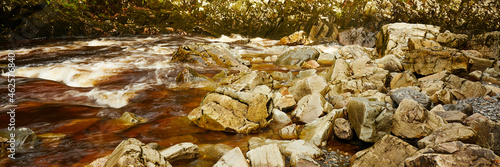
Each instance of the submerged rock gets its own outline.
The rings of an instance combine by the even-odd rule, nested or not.
[[[206,76],[202,75],[198,73],[194,70],[190,68],[185,68],[187,69],[184,69],[178,74],[176,78],[176,82],[188,83],[192,83],[209,82],[213,82],[213,80]]]
[[[0,138],[5,138],[3,139],[7,141],[1,142],[1,144],[10,147],[11,147],[12,142],[14,144],[15,152],[16,153],[23,153],[35,148],[38,139],[37,136],[34,131],[28,128],[22,127],[21,128],[17,128],[13,131],[5,130],[0,131]],[[4,153],[8,151],[3,149],[0,152]],[[14,134],[14,137],[10,136]],[[14,141],[11,140],[16,140]]]
[[[132,124],[143,123],[147,121],[147,119],[145,118],[140,117],[134,114],[129,112],[124,112],[126,113],[123,113],[121,117],[117,120],[120,120],[127,123]]]

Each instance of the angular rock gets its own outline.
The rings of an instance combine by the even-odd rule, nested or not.
[[[303,64],[306,61],[312,60],[316,60],[319,56],[320,52],[317,49],[309,47],[304,47],[302,48],[298,48],[288,51],[284,53],[279,56],[275,63],[277,65],[295,65],[299,66]]]
[[[267,145],[273,144],[277,144],[277,146],[281,149],[279,150],[284,150],[288,145],[291,141],[287,140],[280,140],[266,139],[258,137],[253,137],[248,140],[248,149],[251,150]]]
[[[333,71],[330,78],[330,81],[340,81],[348,78],[351,74],[350,65],[343,59],[340,59],[336,60],[335,64],[333,67]]]
[[[418,150],[418,149],[402,140],[394,136],[387,134],[382,139],[377,142],[371,147],[362,151],[356,153],[350,160],[350,165],[353,167],[379,166],[392,167],[398,167],[405,159],[414,155]]]
[[[274,105],[275,107],[283,111],[286,110],[290,109],[296,106],[296,102],[293,95],[289,92],[288,88],[284,87],[282,87],[276,92],[274,98],[273,97]]]
[[[296,139],[298,138],[297,126],[296,124],[293,124],[286,126],[279,130],[279,136],[283,139],[287,140]]]
[[[385,103],[377,101],[371,101],[367,98],[363,97],[352,97],[349,102],[347,107],[348,119],[360,140],[374,143],[387,134],[391,133],[393,112],[386,107]]]
[[[456,99],[464,99],[476,97],[481,97],[486,95],[489,93],[487,89],[479,82],[473,82],[459,77],[454,75],[449,75],[449,76],[443,79],[443,80],[446,84],[446,89],[448,89],[455,98]]]
[[[477,133],[471,128],[463,125],[459,123],[449,123],[440,128],[436,130],[431,134],[418,141],[418,144],[417,142],[419,148],[432,147],[436,146],[442,143],[450,142],[455,141],[459,141],[467,143],[476,143]]]
[[[185,44],[187,45],[180,46],[178,50],[173,54],[171,62],[189,62],[196,63],[207,66],[218,66],[216,65],[227,67],[239,67],[247,69],[245,65],[238,59],[242,57],[235,54],[230,51],[228,45],[218,44]]]
[[[323,153],[320,148],[313,144],[304,140],[293,140],[285,146],[286,145],[282,145],[282,147],[280,147],[280,149],[285,156],[290,156],[294,154],[299,154],[304,155],[311,158],[315,159],[319,158],[323,156]]]
[[[404,71],[406,72],[396,74],[393,78],[390,83],[390,87],[391,89],[395,89],[404,87],[413,86],[418,86],[419,84],[419,83],[416,77],[409,71]]]
[[[320,167],[320,166],[315,160],[308,156],[301,154],[295,154],[295,153],[291,155],[290,159],[291,167]]]
[[[202,75],[198,73],[194,70],[188,67],[189,68],[184,69],[178,74],[176,78],[176,82],[189,83],[193,83],[208,82],[212,82],[214,81],[210,78],[206,76]]]
[[[295,100],[297,101],[301,100],[304,96],[314,93],[318,93],[322,95],[326,94],[327,88],[327,84],[326,80],[322,77],[317,75],[314,75],[309,77],[300,79],[296,81],[295,82],[293,86],[289,88],[290,93],[293,95]]]
[[[390,96],[393,102],[395,102],[397,107],[404,99],[411,99],[417,102],[421,105],[427,109],[430,109],[431,103],[432,105],[431,101],[428,96],[416,90],[409,88],[400,88],[391,93]]]
[[[117,120],[125,121],[124,122],[132,124],[143,123],[147,121],[147,119],[140,117],[134,114],[129,112],[124,112],[126,113],[123,113],[121,117]]]
[[[447,104],[443,105],[443,109],[446,111],[459,111],[467,115],[468,116],[472,115],[474,113],[472,105],[468,104],[460,103],[456,104]]]
[[[354,134],[353,133],[350,123],[346,119],[342,118],[336,118],[334,122],[334,133],[337,138],[344,140],[351,140]]]
[[[250,90],[259,85],[266,85],[270,86],[271,85],[273,80],[271,76],[268,73],[259,71],[251,71],[253,72],[245,73],[240,73],[240,75],[231,82],[228,86],[238,91],[246,90]]]
[[[419,138],[427,136],[437,129],[445,125],[446,123],[442,118],[431,112],[430,112],[417,102],[413,100],[409,99],[404,99],[399,105],[393,116],[393,124],[392,133],[397,136],[412,139]]]
[[[492,152],[492,151],[473,144],[465,144],[459,141],[455,141],[453,142],[443,143],[424,152],[420,154],[407,158],[404,162],[404,166],[410,167],[425,166],[447,167],[452,166],[498,166],[498,161],[500,161],[500,158]]]
[[[481,146],[485,148],[493,150],[497,155],[500,154],[500,123],[496,123],[483,116],[478,113],[476,113],[467,118],[465,122],[465,123],[471,127],[471,128],[477,132],[478,136],[476,144]]]
[[[322,117],[311,122],[306,124],[303,129],[300,133],[299,138],[312,143],[313,144],[317,146],[325,146],[328,139],[328,138],[333,135],[331,134],[333,127],[332,128],[333,121],[337,118],[341,117],[343,114],[343,110],[339,109],[341,110],[334,110]]]
[[[222,157],[228,152],[234,149],[233,147],[224,144],[218,143],[220,144],[201,144],[198,149],[199,151],[199,157],[203,157],[203,159],[214,161],[214,162],[219,160]]]
[[[304,62],[301,67],[302,68],[311,69],[315,69],[321,66],[314,60],[310,60],[305,62]]]
[[[439,105],[435,107],[429,112],[432,112],[444,119],[447,123],[456,122],[460,123],[463,122],[467,117],[468,116],[460,111],[455,110],[453,111],[445,111],[445,109],[441,106],[443,105]]]
[[[138,166],[152,166],[167,167],[171,167],[170,163],[166,159],[166,158],[157,151],[151,148],[146,146],[145,144],[138,140],[133,138],[129,138],[129,139],[122,141],[109,156],[109,157],[104,166],[107,167],[115,167]]]
[[[216,167],[249,167],[249,166],[246,159],[238,146],[236,148],[228,152],[222,156],[220,160],[213,166]]]
[[[320,53],[320,54],[317,60],[317,63],[324,65],[333,65],[335,63],[336,57],[340,57],[340,54],[337,52],[332,53],[334,54],[330,53]]]
[[[490,32],[483,34],[477,35],[473,37],[472,38],[470,42],[471,49],[476,50],[483,54],[487,59],[491,59],[498,60],[500,56],[500,31],[493,31],[495,32]]]
[[[288,36],[286,36],[280,39],[280,41],[276,44],[279,45],[287,45],[291,46],[298,45],[307,45],[313,42],[307,38],[307,33],[306,33],[303,31],[297,31],[299,32],[294,32],[294,33]]]
[[[286,125],[292,122],[290,118],[289,118],[287,114],[277,109],[273,109],[273,114],[272,118],[273,116],[273,121],[279,124],[282,124]]]
[[[283,155],[281,154],[277,144],[268,144],[270,145],[265,145],[251,150],[247,152],[247,156],[251,162],[251,166],[264,166],[281,167],[285,167],[285,159]]]
[[[356,60],[362,58],[372,58],[374,55],[374,51],[368,48],[365,48],[361,46],[355,45],[349,45],[347,46],[343,46],[343,47],[339,49],[340,58],[347,60]]]
[[[329,43],[337,40],[339,35],[338,31],[337,26],[328,19],[322,18],[320,18],[316,23],[311,26],[308,36],[308,38],[313,44],[324,43]]]
[[[476,70],[480,71],[484,71],[488,68],[492,68],[495,61],[494,60],[490,60],[476,57],[468,56],[470,66],[469,70],[472,71],[476,71]]]
[[[403,67],[400,60],[395,56],[391,54],[390,55],[386,55],[383,57],[379,59],[375,60],[375,64],[379,65],[377,66],[379,67],[389,71],[390,72],[401,72],[403,69]]]
[[[198,157],[198,146],[192,143],[186,142],[184,143],[180,143],[172,146],[166,149],[161,150],[160,153],[162,155],[170,162],[172,162],[184,160],[190,160],[194,159]]]
[[[409,50],[416,50],[424,47],[429,48],[441,48],[441,45],[438,43],[432,40],[429,40],[421,38],[416,37],[412,37],[408,39],[408,43],[407,44],[409,48]]]
[[[372,48],[374,47],[376,42],[376,38],[375,37],[376,33],[370,31],[363,27],[358,27],[360,28],[353,28],[346,30],[342,31],[339,35],[339,42],[343,45],[357,45],[365,47]]]
[[[109,154],[108,156],[102,157],[97,159],[93,161],[85,167],[104,167],[105,164],[109,158]]]
[[[442,33],[437,36],[436,41],[442,45],[442,46],[454,48],[460,48],[464,47],[465,43],[466,45],[468,40],[469,39],[467,35],[463,34],[455,34],[450,32],[450,31],[447,30],[443,33]]]
[[[403,58],[408,47],[407,43],[409,38],[414,37],[422,38],[426,39],[433,40],[439,35],[440,27],[435,26],[431,25],[418,24],[398,23],[388,24],[383,26],[381,31],[376,35],[377,40],[376,45],[378,51],[381,56],[392,54],[399,58]]]
[[[313,93],[304,97],[298,102],[297,106],[293,112],[291,113],[293,121],[298,122],[309,123],[315,120],[325,112],[329,112],[333,107],[332,105],[325,100],[321,94],[317,93]]]
[[[428,75],[440,72],[446,70],[451,72],[455,74],[465,76],[468,72],[468,58],[457,50],[450,49],[420,48],[420,49],[412,51],[403,59],[403,63],[404,69],[414,72],[420,75]]]

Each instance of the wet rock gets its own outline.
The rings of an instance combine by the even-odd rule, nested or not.
[[[429,40],[417,37],[412,37],[408,39],[408,43],[407,44],[410,51],[415,50],[422,48],[441,48],[441,45],[438,43],[432,40]]]
[[[13,131],[5,130],[0,131],[0,138],[4,138],[9,140],[2,143],[2,145],[6,145],[3,143],[7,143],[10,148],[12,143],[16,146],[14,146],[15,150],[15,153],[23,153],[28,151],[34,149],[37,143],[38,138],[34,131],[28,128],[22,127],[21,128],[17,128]],[[7,151],[2,149],[1,151],[2,153],[7,152]],[[14,134],[14,137],[10,136]],[[11,141],[14,140],[16,141]]]
[[[143,123],[147,121],[147,119],[145,118],[140,117],[134,114],[129,112],[124,112],[126,113],[123,113],[121,117],[117,120],[120,120],[126,123],[133,124]]]
[[[298,101],[302,99],[304,96],[309,95],[313,93],[318,93],[321,95],[325,95],[327,90],[327,84],[326,80],[322,77],[317,75],[312,76],[296,80],[293,86],[289,88],[290,93],[293,95],[294,99]]]
[[[293,124],[286,126],[279,130],[279,136],[283,139],[287,140],[296,139],[298,138],[297,126],[296,124]]]
[[[350,160],[350,165],[353,167],[378,166],[394,167],[398,167],[405,159],[414,155],[418,150],[418,149],[402,140],[394,136],[387,134],[382,139],[377,142],[371,147],[362,151],[356,153]]]
[[[399,105],[393,116],[393,124],[392,133],[397,136],[410,139],[419,138],[427,136],[437,129],[445,125],[446,123],[442,118],[431,112],[430,112],[417,102],[413,100],[409,99],[404,99]]]
[[[192,143],[191,143],[185,142],[187,143],[180,143],[172,146],[166,149],[161,150],[160,153],[162,155],[170,162],[172,162],[184,160],[190,160],[194,159],[198,157],[198,146]]]
[[[367,29],[363,27],[358,27],[360,28],[353,28],[346,30],[342,31],[339,35],[339,42],[343,45],[357,45],[365,47],[371,48],[375,47],[376,39],[375,37],[376,33],[372,32]]]
[[[56,147],[60,144],[61,140],[67,137],[68,135],[61,133],[46,133],[38,135],[37,134],[37,138],[41,140],[43,145],[46,147]]]
[[[445,111],[445,109],[441,106],[443,105],[439,105],[435,107],[429,112],[432,112],[444,119],[447,123],[456,122],[460,123],[463,122],[467,117],[468,116],[460,111],[455,110],[453,111]]]
[[[246,68],[245,64],[244,64],[239,60],[242,57],[233,53],[228,49],[229,45],[219,44],[185,44],[187,45],[180,46],[178,50],[174,54],[172,57],[172,62],[187,62],[200,64],[206,66],[218,66],[216,65],[227,67],[237,67]]]
[[[385,135],[391,132],[392,119],[393,111],[387,108],[384,102],[376,101],[371,101],[370,99],[363,97],[352,97],[349,102],[347,107],[348,119],[360,140],[373,143],[377,141]]]
[[[234,149],[233,147],[224,144],[218,143],[220,144],[201,144],[198,149],[199,151],[199,157],[203,157],[205,159],[213,161],[217,161],[222,157],[228,152]]]
[[[227,76],[231,73],[226,69],[223,70],[214,76],[213,79],[220,80],[224,78],[229,77]]]
[[[403,58],[408,47],[407,43],[409,38],[414,37],[426,39],[433,40],[439,35],[440,27],[435,26],[431,25],[418,24],[398,23],[388,24],[383,26],[381,31],[376,35],[377,40],[376,45],[378,51],[381,56],[387,55],[391,54],[399,58]]]
[[[277,145],[280,149],[281,150],[285,149],[291,141],[287,140],[280,140],[266,139],[258,137],[253,137],[248,140],[248,149],[251,150],[267,145],[273,144],[277,144]]]
[[[496,154],[500,154],[500,123],[497,123],[485,117],[478,113],[475,113],[466,119],[464,122],[474,130],[477,132],[477,140],[476,144],[481,146],[485,148],[493,150]]]
[[[468,104],[464,104],[460,103],[458,104],[447,104],[443,105],[443,109],[447,111],[460,111],[468,116],[472,115],[473,113],[473,109],[472,105]]]
[[[138,140],[133,138],[129,138],[129,139],[122,141],[109,156],[109,158],[106,162],[104,166],[107,167],[113,167],[117,166],[121,167],[130,166],[152,166],[171,167],[170,163],[166,159],[166,158],[157,151],[147,146],[143,143]]]
[[[305,47],[301,48],[298,48],[288,51],[284,53],[279,56],[275,63],[277,65],[295,65],[299,66],[303,64],[305,62],[311,60],[315,60],[319,57],[320,53],[321,52],[316,49],[311,47]]]
[[[326,115],[309,123],[306,124],[303,129],[300,133],[299,138],[312,143],[313,144],[317,146],[325,146],[328,139],[328,138],[333,135],[331,133],[333,128],[332,124],[335,119],[340,117],[343,115],[343,111],[344,110],[341,109],[337,110],[333,110],[331,111]]]
[[[213,82],[213,80],[206,76],[202,75],[198,73],[194,70],[190,68],[185,68],[187,69],[184,69],[178,74],[176,78],[176,82],[188,83],[192,83],[209,82]]]
[[[269,86],[271,85],[273,80],[270,74],[266,73],[267,72],[256,71],[252,71],[248,73],[240,73],[236,78],[232,79],[233,81],[227,86],[234,89],[237,91],[248,90],[250,90],[259,85],[265,85]]]
[[[375,60],[375,64],[377,64],[379,68],[382,68],[389,71],[390,72],[401,72],[403,69],[403,67],[399,59],[395,56],[391,54],[389,55],[387,55],[379,59]]]
[[[247,152],[247,157],[248,157],[250,161],[252,166],[267,166],[280,167],[284,167],[285,165],[285,159],[283,155],[281,154],[277,144],[268,144],[270,145],[265,145],[251,150]]]
[[[297,107],[293,111],[291,114],[294,121],[294,122],[298,122],[309,123],[315,120],[325,112],[329,112],[334,107],[326,101],[321,94],[317,93],[313,93],[304,97],[297,103]]]
[[[318,56],[317,63],[318,63],[322,65],[333,65],[335,63],[336,57],[340,57],[340,54],[337,52],[332,53],[334,54],[330,53],[320,53],[319,58]]]
[[[282,112],[282,111],[277,109],[273,109],[272,114],[273,112],[272,118],[273,116],[273,121],[279,124],[283,124],[286,125],[292,122],[291,120],[286,113]]]
[[[294,140],[292,141],[286,145],[282,145],[282,147],[280,147],[280,149],[285,156],[291,156],[294,154],[299,154],[307,156],[312,158],[315,159],[319,158],[323,156],[323,152],[315,145],[311,143],[304,140]]]
[[[303,31],[297,31],[299,32],[294,32],[294,33],[288,36],[286,36],[280,39],[280,41],[276,44],[279,45],[287,45],[291,46],[298,45],[308,45],[312,43],[312,41],[308,39],[307,33]]]
[[[418,80],[417,79],[413,73],[409,71],[404,71],[406,72],[396,74],[392,79],[390,83],[390,87],[391,89],[395,89],[404,87],[413,86],[418,86],[419,84]]]
[[[292,154],[290,158],[290,162],[292,167],[320,167],[320,166],[315,160],[308,156],[301,154]]]
[[[454,48],[460,48],[464,47],[465,43],[466,45],[468,40],[469,39],[467,35],[463,34],[455,34],[450,32],[450,31],[447,30],[443,33],[441,33],[437,36],[436,41],[442,45],[442,46]]]
[[[273,97],[275,107],[281,110],[286,110],[291,109],[296,106],[296,102],[293,95],[290,93],[288,88],[284,87],[282,87],[276,92],[274,98]]]
[[[457,166],[498,166],[498,161],[500,161],[500,158],[492,152],[492,151],[473,144],[465,144],[459,141],[455,141],[453,142],[444,143],[437,145],[437,146],[427,150],[420,154],[407,158],[404,162],[404,166],[412,167],[421,166],[436,166],[440,167]]]
[[[468,58],[464,55],[456,50],[445,48],[446,49],[426,48],[420,48],[420,49],[412,51],[405,56],[403,63],[404,69],[414,72],[420,75],[428,75],[440,72],[446,70],[451,72],[455,74],[465,76],[468,71]]]
[[[343,118],[336,118],[334,122],[334,133],[337,138],[344,140],[351,140],[353,136],[353,132],[350,125],[349,121]]]
[[[238,146],[236,148],[228,152],[222,156],[220,160],[213,166],[216,167],[237,167],[235,166],[242,167],[249,167],[249,166],[246,159]]]
[[[409,88],[399,88],[401,89],[394,90],[390,95],[392,101],[396,103],[396,107],[397,106],[405,99],[411,99],[418,102],[421,105],[427,109],[430,109],[431,103],[432,105],[431,101],[428,96],[416,90]]]
[[[473,36],[470,42],[471,49],[476,50],[483,54],[484,55],[486,59],[491,59],[498,60],[500,56],[500,31],[495,31],[493,32],[489,32],[484,34],[476,35],[478,36]]]
[[[301,67],[302,68],[311,69],[315,69],[321,66],[314,60],[310,60],[308,61],[303,63]]]
[[[450,142],[455,141],[459,141],[467,143],[476,143],[477,133],[471,128],[463,125],[459,123],[449,123],[440,128],[436,130],[431,134],[418,141],[418,147],[421,148],[430,147],[434,147],[442,143]]]

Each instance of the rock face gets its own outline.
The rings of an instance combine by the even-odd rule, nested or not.
[[[443,143],[455,141],[461,141],[467,143],[475,143],[475,141],[477,137],[477,133],[471,128],[463,125],[459,123],[450,123],[436,130],[431,134],[418,141],[418,148],[433,147]]]
[[[427,109],[430,109],[431,103],[432,105],[431,101],[428,96],[416,90],[409,88],[400,88],[402,89],[398,89],[391,93],[390,96],[393,102],[395,102],[397,107],[404,99],[411,99],[417,102]]]
[[[306,61],[312,60],[316,60],[319,56],[320,52],[316,49],[309,47],[304,47],[302,48],[298,48],[288,51],[284,53],[279,56],[275,63],[277,65],[295,65],[299,66],[303,64]]]
[[[249,166],[246,159],[241,151],[239,147],[236,148],[228,152],[222,156],[220,160],[213,166],[216,167],[237,167],[235,166],[242,167],[249,167]]]
[[[413,156],[417,152],[417,148],[394,136],[387,134],[382,139],[377,142],[371,147],[362,151],[358,152],[351,158],[350,163],[352,167],[386,166],[387,167],[397,167],[407,158]]]
[[[304,97],[298,102],[297,106],[293,112],[291,114],[294,121],[297,122],[310,123],[317,119],[320,116],[325,112],[329,112],[333,107],[332,105],[325,100],[321,94],[317,93],[313,93]]]
[[[376,142],[385,135],[391,133],[391,128],[393,111],[387,109],[385,103],[377,101],[371,101],[367,98],[361,97],[352,97],[348,104],[347,111],[349,120],[352,126],[360,140],[367,142]]]
[[[299,138],[309,142],[317,146],[325,146],[328,139],[331,136],[332,128],[333,121],[337,118],[341,117],[343,114],[343,110],[339,109],[340,110],[334,110],[322,117],[311,122],[306,124],[303,129],[300,133]]]
[[[446,123],[442,118],[429,111],[423,107],[417,102],[413,100],[408,99],[404,99],[399,105],[393,116],[393,124],[392,133],[397,136],[411,139],[424,137],[430,134],[435,130],[445,125]]]
[[[451,72],[455,74],[465,76],[468,72],[468,58],[457,50],[449,49],[421,48],[410,52],[403,60],[403,65],[405,69],[416,73],[420,75],[428,75],[440,72],[446,70]]]
[[[229,45],[217,44],[188,44],[180,47],[174,54],[172,58],[172,62],[187,62],[200,64],[206,66],[213,66],[236,67],[240,67],[244,68],[246,63],[244,64],[239,60],[237,60],[241,57],[233,53],[228,49]]]
[[[353,28],[346,30],[342,31],[339,35],[339,42],[343,45],[357,45],[365,47],[373,48],[375,45],[376,39],[375,37],[376,33],[370,31],[363,27],[359,27],[361,28]]]
[[[348,120],[347,120],[343,118],[336,118],[334,122],[334,133],[337,138],[344,140],[351,140],[354,134],[351,128],[351,125]]]
[[[171,166],[164,156],[157,151],[147,146],[143,143],[138,140],[133,138],[129,138],[129,139],[122,141],[115,149],[111,154],[108,159],[104,166],[107,167],[116,167],[139,166],[154,166],[167,167],[171,167]]]
[[[377,39],[376,46],[378,51],[381,56],[392,54],[401,59],[405,54],[405,50],[409,48],[407,44],[409,38],[414,37],[428,39],[433,40],[439,35],[440,27],[435,26],[431,25],[418,24],[398,23],[394,23],[392,24],[388,24],[383,26],[381,31],[377,35]]]
[[[492,151],[473,144],[465,144],[459,141],[455,141],[453,142],[443,143],[425,151],[423,153],[409,158],[404,161],[404,166],[410,167],[425,166],[447,167],[452,166],[498,166],[498,161],[500,161],[500,158],[496,155]]]
[[[291,93],[296,101],[302,100],[301,99],[305,96],[314,93],[320,93],[318,94],[323,95],[326,93],[327,89],[327,83],[325,79],[321,76],[317,75],[313,75],[308,77],[300,79],[295,81],[294,85],[289,88],[290,93]]]
[[[281,167],[285,167],[285,159],[283,155],[281,153],[277,145],[278,144],[268,144],[270,145],[265,145],[251,150],[247,152],[247,156],[251,162],[251,166],[264,166]]]
[[[189,160],[194,159],[198,157],[198,146],[193,144],[194,143],[179,143],[168,148],[160,151],[160,154],[164,156],[169,162],[173,162],[183,160]]]

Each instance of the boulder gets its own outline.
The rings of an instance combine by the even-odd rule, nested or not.
[[[203,157],[203,159],[209,160],[214,162],[220,160],[225,154],[234,149],[233,147],[220,143],[218,144],[200,144],[198,147],[199,153],[199,157]]]
[[[362,151],[356,153],[350,160],[350,166],[355,167],[367,167],[374,166],[397,167],[407,158],[415,155],[418,149],[402,140],[394,136],[388,134],[369,148]]]
[[[283,146],[279,148],[286,157],[290,156],[294,154],[299,154],[316,159],[322,157],[324,153],[323,154],[322,150],[315,145],[311,143],[304,140],[292,140],[291,142],[286,145],[281,145]]]
[[[198,146],[192,143],[186,142],[185,143],[181,143],[177,144],[165,149],[161,150],[160,153],[162,155],[170,162],[172,162],[184,160],[189,160],[196,159],[198,156]]]
[[[313,93],[304,97],[298,102],[297,107],[293,111],[291,114],[294,121],[294,122],[298,122],[309,123],[315,120],[325,112],[329,112],[333,107],[332,105],[325,100],[321,94],[317,93]]]
[[[419,140],[417,144],[419,148],[432,147],[436,146],[442,143],[450,142],[455,141],[459,141],[467,143],[476,143],[477,133],[471,128],[463,125],[459,123],[449,123],[440,128],[436,130],[428,136],[424,137],[424,138]]]
[[[214,81],[210,78],[206,76],[202,75],[198,73],[194,70],[188,67],[188,68],[183,69],[177,76],[176,78],[176,82],[187,83],[193,83],[208,82],[212,82]]]
[[[295,154],[295,153],[291,155],[290,159],[290,163],[291,167],[320,167],[320,165],[312,158],[308,156],[301,154]]]
[[[178,50],[173,54],[171,62],[187,62],[200,64],[206,66],[214,66],[235,67],[239,67],[243,69],[248,69],[243,62],[239,60],[241,56],[231,52],[227,44],[185,44],[187,45],[180,46]]]
[[[408,53],[403,60],[403,65],[405,70],[408,70],[420,75],[428,75],[440,72],[446,70],[458,75],[465,76],[468,72],[468,58],[457,50],[446,48],[442,49],[430,48],[419,48],[421,49],[414,50]]]
[[[139,140],[133,138],[129,138],[129,139],[122,141],[109,156],[109,157],[104,166],[107,167],[117,167],[140,166],[152,166],[167,167],[171,167],[170,163],[166,159],[166,158],[157,151],[147,146]]]
[[[286,36],[280,39],[281,40],[277,43],[275,44],[280,45],[287,45],[291,46],[298,45],[308,45],[312,43],[307,37],[307,33],[303,31],[298,31],[288,36]]]
[[[331,75],[330,80],[332,82],[344,80],[351,76],[351,72],[350,65],[343,59],[339,59],[335,61],[335,65],[333,67],[333,71]]]
[[[293,95],[290,92],[288,88],[284,87],[281,87],[276,93],[275,91],[275,95],[273,99],[274,103],[274,106],[282,111],[291,109],[295,107],[296,106],[296,102]]]
[[[313,44],[324,43],[330,43],[334,41],[338,40],[339,33],[336,25],[333,23],[327,18],[319,18],[316,23],[311,25],[311,27],[309,31],[308,38]]]
[[[93,161],[89,164],[86,166],[84,167],[104,167],[105,164],[109,158],[109,154],[108,156],[102,157],[97,159]]]
[[[477,136],[478,136],[476,144],[488,149],[489,149],[493,150],[498,156],[500,153],[500,123],[495,123],[497,122],[492,121],[478,113],[475,113],[466,119],[465,122],[470,127],[477,132]]]
[[[228,152],[221,157],[214,166],[215,167],[249,167],[249,166],[246,159],[238,146],[236,148]]]
[[[467,44],[469,38],[468,37],[466,34],[455,34],[450,32],[450,31],[447,30],[443,33],[441,33],[437,36],[436,41],[442,45],[442,46],[454,48],[460,48],[465,47],[463,46]]]
[[[391,54],[389,55],[387,55],[379,59],[375,60],[375,65],[376,63],[379,68],[382,68],[389,71],[390,72],[399,72],[403,71],[403,67],[400,60],[395,56]]]
[[[419,83],[417,79],[413,73],[409,71],[406,71],[402,73],[398,73],[394,76],[393,77],[390,83],[390,87],[391,89],[395,89],[404,87],[413,86],[419,86]]]
[[[285,167],[285,158],[281,153],[277,145],[278,144],[268,144],[270,145],[265,145],[251,150],[247,152],[247,156],[250,160],[251,166],[264,166],[281,167]]]
[[[472,105],[463,103],[459,103],[457,104],[446,104],[442,106],[445,111],[459,111],[467,115],[468,116],[472,115],[474,113]]]
[[[408,39],[408,43],[407,44],[410,51],[415,50],[422,48],[441,48],[441,45],[435,41],[422,38],[416,37],[412,37]]]
[[[341,57],[338,57],[347,60],[356,60],[362,58],[370,58],[374,57],[374,50],[370,48],[366,48],[361,46],[355,45],[347,45],[349,46],[344,46],[339,49],[339,53]]]
[[[311,47],[304,47],[302,48],[298,48],[288,51],[284,53],[279,56],[275,63],[277,65],[295,65],[299,66],[303,64],[306,61],[312,60],[316,60],[319,56],[321,52],[316,49]]]
[[[273,81],[273,79],[270,74],[260,71],[250,71],[252,72],[244,73],[244,72],[239,74],[236,78],[232,79],[233,81],[227,86],[234,89],[237,91],[248,90],[250,90],[259,85],[264,85],[271,86]]]
[[[303,129],[300,133],[299,138],[309,142],[317,146],[326,146],[327,141],[330,136],[332,136],[331,131],[332,133],[333,126],[332,128],[333,121],[337,118],[341,117],[343,114],[343,110],[341,109],[337,109],[339,110],[334,110],[330,112],[326,115],[309,123],[306,124]]]
[[[311,69],[315,69],[321,66],[314,60],[310,60],[305,62],[304,62],[301,67],[302,68]]]
[[[448,75],[450,76],[444,78],[443,80],[446,84],[445,89],[448,89],[451,93],[455,99],[464,99],[476,97],[481,97],[486,95],[490,93],[489,92],[480,82],[473,82],[459,77],[454,75]]]
[[[296,139],[298,138],[297,126],[296,124],[293,124],[286,126],[279,130],[279,136],[283,139],[287,140]]]
[[[353,138],[354,134],[351,128],[351,125],[348,120],[347,120],[343,118],[336,118],[334,122],[334,133],[337,138],[344,140],[350,140]]]
[[[376,33],[372,32],[367,29],[363,27],[358,27],[360,28],[353,28],[346,30],[342,31],[339,35],[339,42],[343,45],[357,45],[365,47],[371,48],[375,47],[376,39],[375,37]]]
[[[405,138],[412,139],[421,138],[427,136],[437,129],[445,125],[446,123],[442,118],[424,108],[422,105],[415,101],[410,99],[404,99],[399,105],[393,116],[393,124],[392,133],[397,136]]]
[[[336,57],[340,57],[340,54],[337,52],[333,52],[335,53],[320,53],[319,58],[318,56],[317,63],[318,63],[322,65],[333,65],[335,63]]]
[[[484,55],[486,59],[491,59],[498,60],[500,56],[500,31],[493,31],[495,32],[490,32],[483,34],[477,35],[472,37],[470,44],[471,49],[476,50],[483,54]]]
[[[416,90],[409,88],[401,88],[390,92],[392,93],[390,95],[390,96],[392,100],[396,105],[395,104],[396,108],[404,99],[411,99],[417,102],[421,105],[427,109],[430,109],[430,107],[432,103],[428,96]]]
[[[443,143],[436,146],[431,149],[427,149],[420,154],[407,158],[404,162],[404,166],[408,167],[429,166],[441,167],[458,166],[499,166],[498,161],[500,161],[500,158],[496,155],[492,151],[473,144],[465,144],[459,141],[455,141],[453,142]]]
[[[277,124],[282,124],[286,125],[292,122],[290,118],[289,118],[287,114],[282,111],[277,109],[273,109],[272,113],[273,113],[272,117],[274,122],[279,123]]]
[[[437,35],[439,35],[440,27],[435,26],[431,25],[418,24],[400,23],[393,23],[382,26],[382,30],[376,35],[377,40],[376,45],[377,50],[382,57],[391,54],[399,58],[403,58],[408,47],[407,43],[409,38],[414,37],[422,38],[432,40],[436,39]]]
[[[445,111],[445,110],[442,105],[439,105],[435,107],[429,112],[432,112],[444,119],[445,121],[449,123],[454,122],[462,123],[467,117],[468,116],[460,111],[455,110],[451,111]]]
[[[387,134],[391,132],[392,119],[393,111],[387,108],[385,102],[375,101],[371,101],[370,99],[363,97],[352,97],[349,102],[347,107],[348,119],[360,140],[374,143]]]
[[[293,87],[292,85],[289,89],[290,93],[291,93],[296,101],[297,101],[301,100],[304,96],[309,95],[313,93],[318,93],[321,95],[325,95],[327,90],[327,84],[326,80],[322,77],[318,75],[312,75],[312,76],[300,79],[295,81]]]
[[[472,71],[476,71],[476,70],[480,71],[484,71],[488,68],[492,68],[495,61],[496,60],[492,60],[481,58],[471,56],[467,56],[467,57],[469,60],[469,66],[470,66],[469,70]]]
[[[276,144],[280,150],[284,150],[288,145],[291,141],[287,140],[280,140],[266,139],[258,137],[253,137],[248,140],[248,149],[251,150],[267,145]]]

